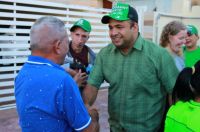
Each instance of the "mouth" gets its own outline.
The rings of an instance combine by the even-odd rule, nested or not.
[[[188,40],[187,39],[186,43],[190,43],[192,41]]]
[[[76,47],[81,48],[85,45],[83,44],[77,44],[79,45]]]
[[[116,43],[120,41],[122,39],[119,37],[112,37],[112,39],[111,37],[112,41]]]

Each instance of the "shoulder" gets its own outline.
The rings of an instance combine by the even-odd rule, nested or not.
[[[178,101],[176,104],[171,106],[167,114],[167,119],[171,119],[179,124],[181,123],[182,124],[188,128],[194,131],[200,131],[199,124],[196,122],[199,122],[200,116],[200,109],[199,102],[197,105],[197,103],[193,101],[181,102],[183,101]]]
[[[171,117],[178,116],[179,115],[183,113],[181,112],[183,112],[187,109],[188,105],[188,102],[185,102],[179,101],[177,102],[173,105],[171,106],[167,114],[167,116]]]
[[[198,45],[197,50],[200,51],[200,46],[199,47]]]
[[[106,54],[110,53],[116,49],[116,46],[115,48],[114,44],[111,43],[101,49],[99,53],[100,54]]]
[[[63,69],[65,68],[60,67],[58,68],[53,68],[52,70],[52,68],[47,71],[51,74],[53,80],[56,81],[58,81],[59,83],[59,80],[62,81],[70,80],[69,81],[73,80],[71,76]]]
[[[144,39],[140,42],[142,42],[142,50],[145,55],[154,60],[159,60],[156,62],[160,62],[162,59],[163,58],[169,58],[171,57],[168,51],[164,48],[153,42],[149,40]]]
[[[144,42],[143,46],[145,50],[152,53],[153,54],[161,54],[162,52],[166,52],[166,49],[160,46],[156,43],[153,42],[149,40],[143,39],[143,44]]]
[[[88,51],[91,55],[95,55],[94,50],[93,52],[92,48],[88,47],[90,46],[84,45],[87,49]]]

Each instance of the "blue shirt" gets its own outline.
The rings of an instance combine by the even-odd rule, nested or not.
[[[66,132],[79,131],[87,127],[91,123],[91,118],[88,113],[85,107],[76,84],[69,74],[66,73],[65,70],[58,65],[44,58],[36,56],[29,56],[28,60],[20,71],[18,75],[15,80],[15,94],[18,114],[20,120],[20,124],[22,131],[27,132],[38,132],[42,131],[47,132]]]
[[[181,56],[175,55],[177,54],[172,53],[172,55],[174,59],[176,65],[179,71],[182,71],[185,66],[184,58]]]

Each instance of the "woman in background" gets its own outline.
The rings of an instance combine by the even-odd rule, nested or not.
[[[178,21],[173,21],[169,23],[163,28],[163,30],[161,34],[160,41],[160,45],[165,48],[167,48],[167,49],[174,59],[176,65],[179,71],[181,71],[185,66],[184,62],[182,49],[182,45],[185,44],[186,40],[185,38],[186,38],[187,33],[186,26],[182,23]]]

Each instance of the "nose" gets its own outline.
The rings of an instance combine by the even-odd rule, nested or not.
[[[82,37],[80,36],[76,39],[80,42],[82,39]]]
[[[184,38],[182,43],[185,44],[186,42],[187,36],[185,39]]]
[[[109,30],[110,34],[110,36],[114,36],[118,34],[118,31],[114,28]]]
[[[79,36],[76,38],[79,44],[83,43],[84,39],[83,41],[83,37]]]

